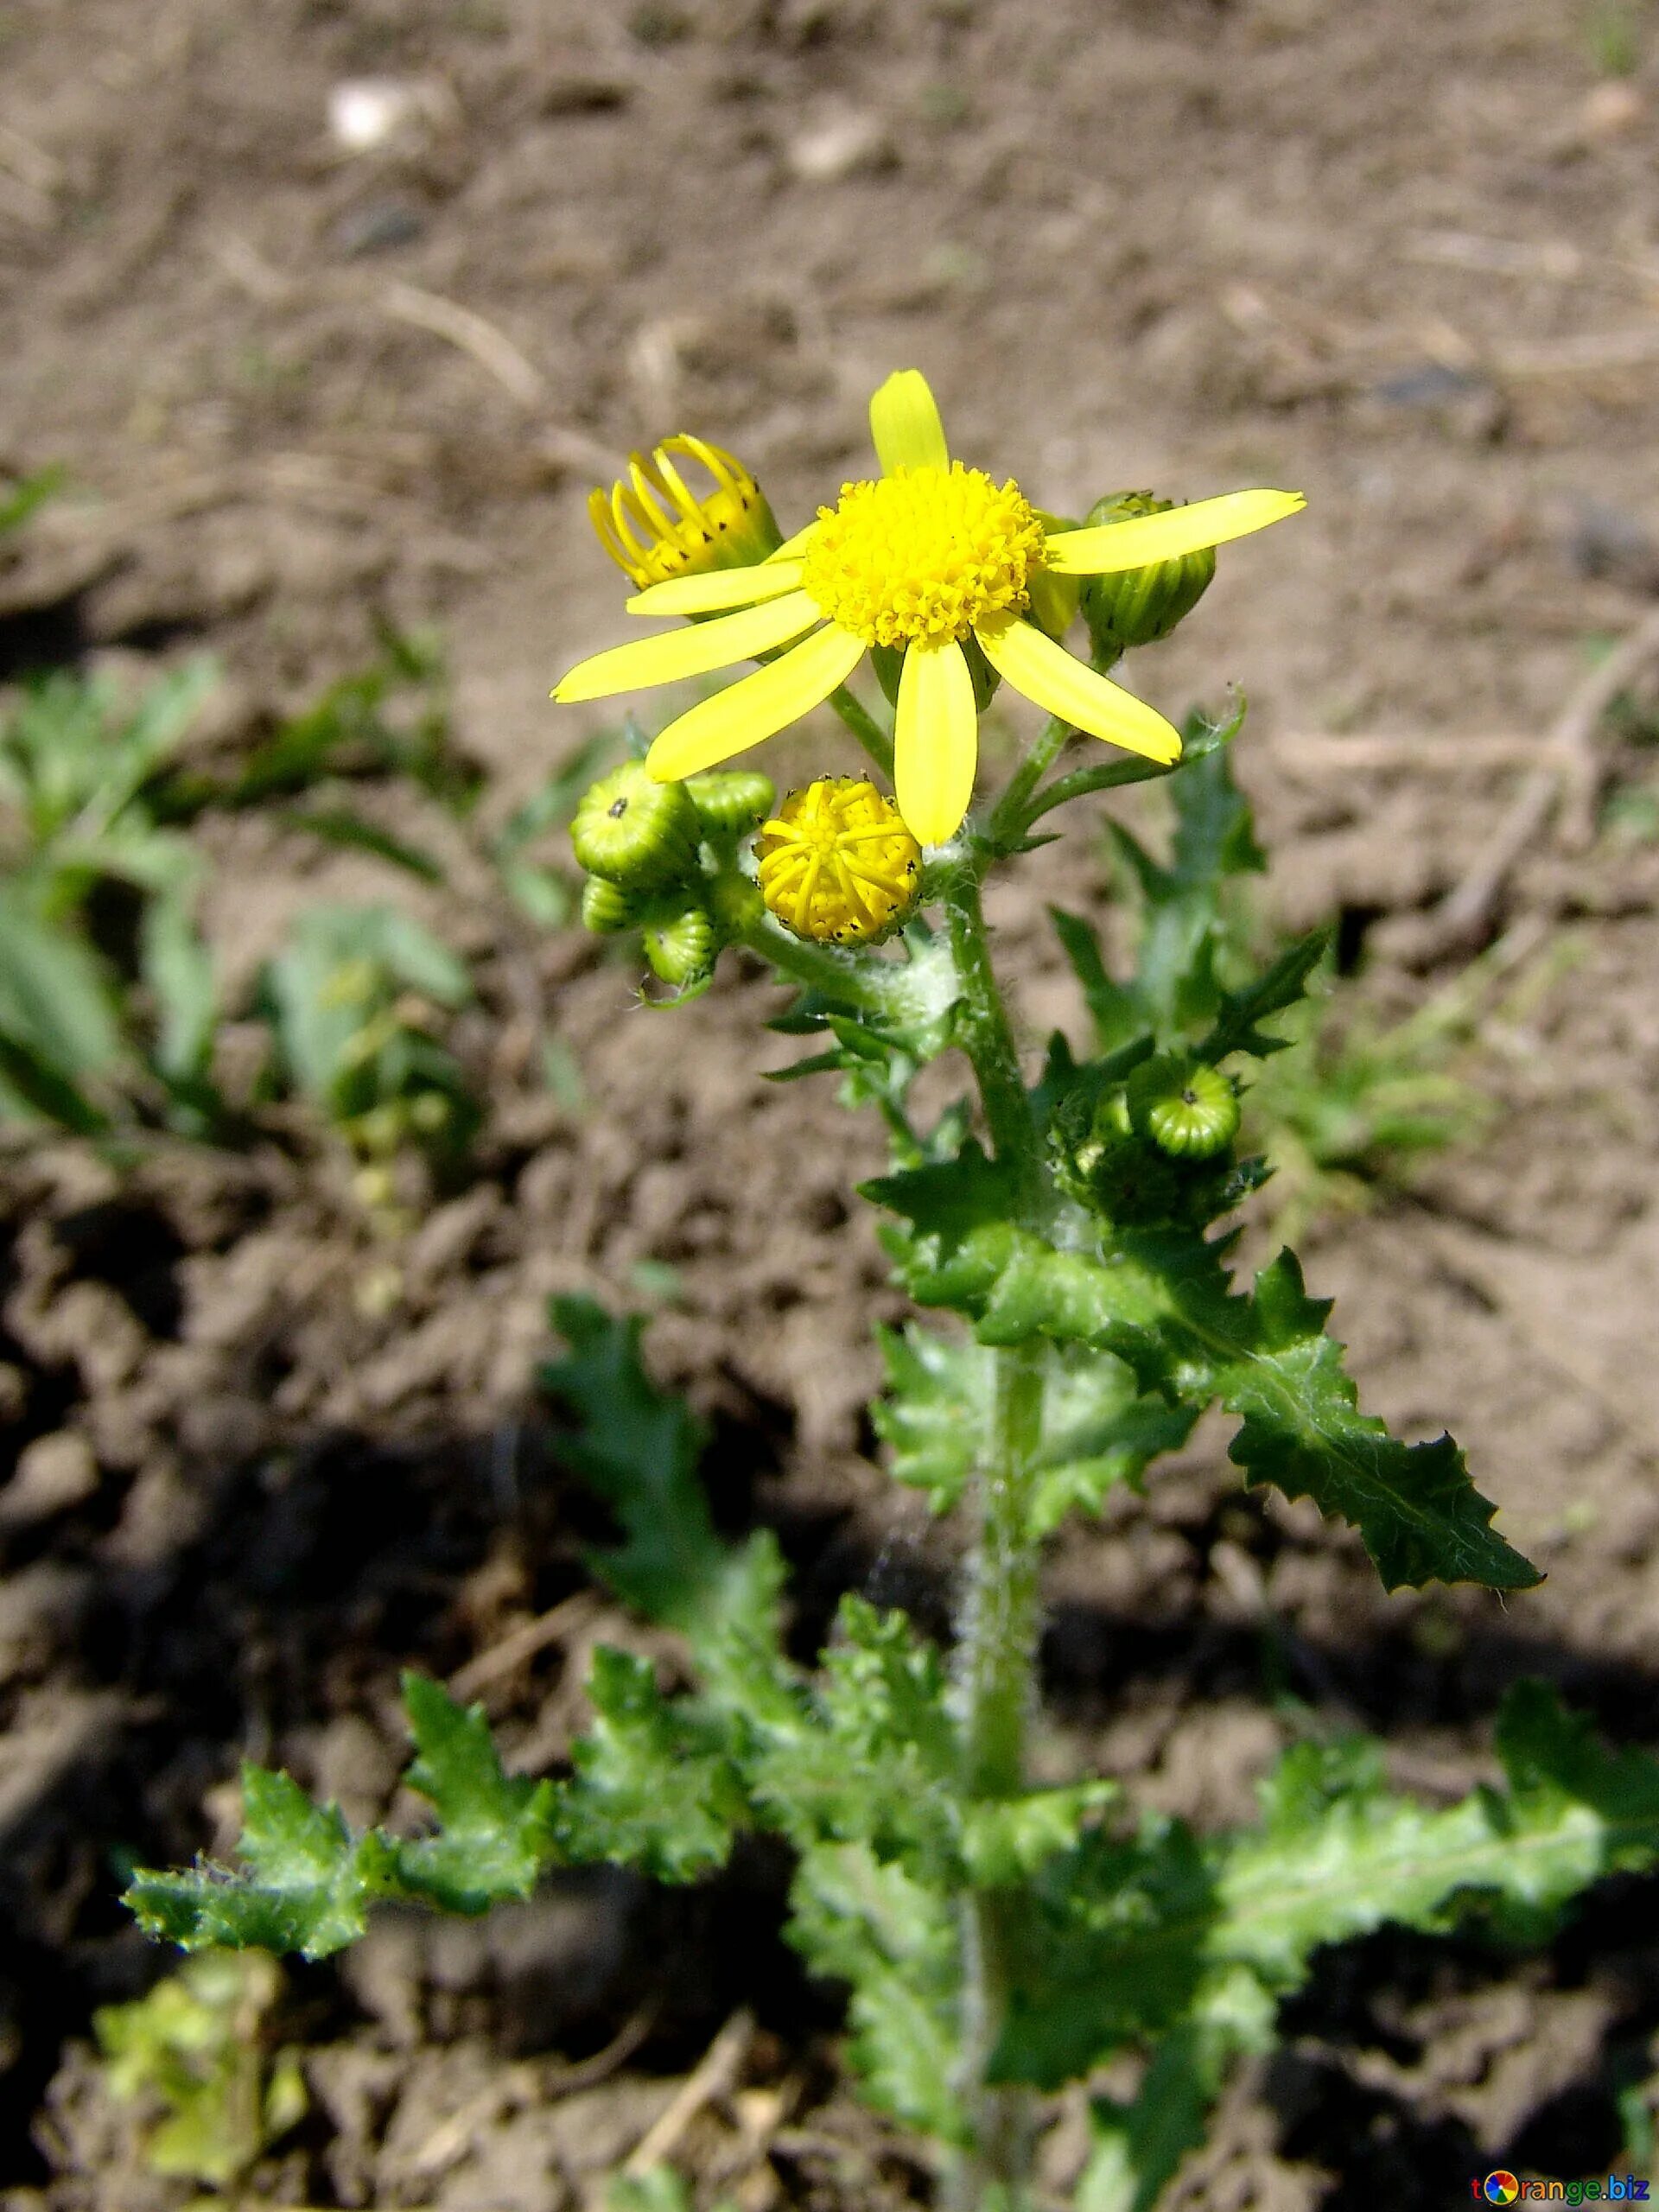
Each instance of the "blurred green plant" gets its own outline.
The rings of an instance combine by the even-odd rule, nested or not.
[[[123,1093],[147,1103],[168,1126],[204,1134],[221,1117],[209,1070],[218,1006],[211,960],[194,918],[202,870],[189,843],[158,819],[155,792],[217,678],[213,664],[200,659],[157,681],[130,708],[107,681],[54,673],[28,686],[0,727],[0,1118],[49,1121],[85,1135],[111,1128]]]
[[[61,464],[53,464],[24,476],[11,478],[0,488],[0,537],[20,529],[35,511],[63,487],[68,474]]]
[[[465,963],[416,921],[393,907],[326,905],[310,908],[297,918],[286,944],[264,967],[258,1002],[271,1027],[274,1077],[307,1100],[362,1161],[383,1165],[408,1146],[437,1163],[452,1165],[466,1152],[480,1118],[458,1063],[435,1034],[441,1016],[469,1004],[474,988]]]
[[[288,944],[263,970],[257,1010],[274,1029],[266,1077],[254,1099],[226,1098],[213,1073],[218,1039],[231,1016],[195,917],[207,869],[188,830],[208,811],[253,810],[335,848],[353,849],[428,886],[450,881],[455,830],[499,894],[496,919],[507,933],[559,926],[575,911],[575,877],[543,853],[613,740],[594,739],[549,775],[498,827],[479,826],[480,772],[454,756],[443,663],[432,640],[382,629],[377,658],[224,765],[181,757],[219,673],[206,658],[158,677],[132,702],[108,678],[57,671],[29,683],[0,719],[0,1121],[126,1141],[159,1126],[194,1139],[234,1143],[248,1132],[248,1110],[291,1088],[346,1140],[380,1186],[391,1154],[410,1145],[447,1172],[459,1161],[481,1117],[436,1027],[474,995],[465,966],[416,924],[384,906],[321,909],[298,918]],[[369,794],[388,786],[414,789],[436,812],[426,842],[377,820]],[[46,471],[8,494],[0,518],[18,524],[56,485]],[[537,1040],[547,1079],[568,1095],[575,1081],[567,1049],[549,1032]]]
[[[143,2154],[152,2172],[225,2189],[242,2181],[264,2151],[299,2122],[308,2109],[307,2092],[296,2054],[270,2047],[270,2025],[285,1985],[275,1960],[261,1951],[207,1951],[188,1960],[139,2000],[98,2010],[93,2021],[108,2088],[119,2101],[161,2109],[147,2133]]]
[[[1585,36],[1593,67],[1599,75],[1608,78],[1627,78],[1635,75],[1641,67],[1644,48],[1645,11],[1637,0],[1594,0],[1585,18]]]

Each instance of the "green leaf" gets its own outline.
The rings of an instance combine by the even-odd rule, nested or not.
[[[31,514],[60,490],[67,480],[67,470],[62,463],[54,463],[13,481],[0,498],[0,537],[20,528]]]
[[[736,1829],[747,1821],[746,1797],[728,1751],[723,1724],[681,1700],[671,1706],[660,1698],[651,1662],[601,1646],[595,1650],[588,1691],[596,1715],[594,1728],[572,1748],[576,1778],[557,1793],[552,1821],[561,1849],[570,1859],[636,1865],[663,1883],[687,1883],[724,1865]]]
[[[1030,1493],[1029,1533],[1035,1538],[1053,1531],[1072,1509],[1098,1512],[1109,1491],[1122,1481],[1137,1486],[1151,1460],[1185,1444],[1197,1412],[1139,1392],[1132,1370],[1109,1352],[1068,1343],[1054,1347],[1045,1395],[1042,1439]],[[912,1326],[900,1333],[877,1329],[891,1395],[871,1408],[876,1431],[891,1447],[894,1478],[927,1491],[934,1511],[948,1510],[958,1501],[989,1446],[994,1371],[992,1354],[978,1343],[948,1342]]]
[[[902,1859],[912,1870],[938,1881],[955,1859],[959,1823],[956,1786],[960,1755],[947,1705],[945,1676],[938,1652],[918,1637],[904,1614],[880,1611],[851,1594],[841,1600],[834,1642],[807,1709],[779,1710],[747,1764],[750,1794],[768,1821],[803,1851],[823,1840],[867,1843],[880,1860]]]
[[[572,1348],[565,1359],[543,1364],[537,1376],[542,1390],[569,1406],[582,1425],[560,1446],[562,1455],[613,1511],[625,1535],[620,1545],[589,1551],[587,1563],[626,1603],[689,1635],[701,1651],[736,1623],[763,1634],[774,1632],[778,1598],[772,1550],[759,1539],[738,1548],[715,1535],[697,1470],[707,1433],[682,1399],[655,1389],[640,1358],[641,1316],[613,1321],[591,1299],[562,1296],[550,1301],[550,1319]]]
[[[1475,1490],[1451,1440],[1408,1446],[1390,1438],[1382,1422],[1361,1414],[1337,1343],[1323,1335],[1329,1305],[1306,1298],[1295,1260],[1287,1254],[1259,1278],[1251,1299],[1231,1294],[1221,1258],[1226,1247],[1178,1228],[1103,1232],[1098,1250],[1060,1249],[1014,1223],[1008,1173],[970,1142],[956,1161],[906,1172],[863,1185],[866,1194],[908,1218],[911,1232],[889,1239],[912,1294],[922,1304],[950,1306],[971,1316],[982,1344],[1017,1344],[1036,1333],[1114,1353],[1133,1370],[1141,1389],[1198,1411],[1217,1398],[1243,1419],[1231,1452],[1251,1482],[1270,1480],[1357,1526],[1387,1588],[1432,1580],[1474,1580],[1496,1588],[1527,1588],[1541,1578],[1490,1526],[1495,1508]]]
[[[106,1116],[82,1090],[82,1083],[112,1073],[124,1056],[117,1001],[103,969],[90,948],[67,926],[48,922],[33,911],[19,884],[0,885],[0,1084],[14,1095],[14,1111],[38,1115],[87,1135],[106,1126]]]
[[[873,2103],[949,2145],[968,2140],[968,2123],[952,2085],[959,2055],[957,2011],[960,1970],[957,1913],[949,1897],[914,1878],[897,1862],[881,1864],[864,1844],[826,1842],[803,1853],[791,1892],[791,1918],[785,1934],[815,1973],[851,1985],[849,2058]]]
[[[1381,1747],[1364,1741],[1294,1745],[1262,1787],[1259,1825],[1200,1843],[1178,1823],[1150,1825],[1131,1843],[1092,1840],[1042,1867],[997,2068],[1000,2077],[1054,2088],[1127,2043],[1191,2028],[1200,2031],[1198,2093],[1226,2050],[1262,2047],[1269,2005],[1302,1985],[1319,1949],[1396,1923],[1433,1934],[1478,1917],[1510,1938],[1541,1939],[1572,1900],[1610,1872],[1643,1871],[1659,1861],[1659,1762],[1637,1751],[1610,1752],[1541,1685],[1523,1684],[1506,1701],[1497,1732],[1508,1789],[1478,1789],[1450,1808],[1432,1808],[1385,1789]]]
[[[1061,946],[1083,989],[1086,1007],[1095,1026],[1097,1050],[1110,1052],[1151,1026],[1147,1005],[1139,993],[1115,982],[1105,969],[1097,932],[1087,920],[1052,904],[1047,910]]]
[[[210,1064],[219,1006],[212,954],[196,928],[187,896],[164,895],[152,899],[145,909],[142,927],[141,954],[143,971],[161,1017],[154,1052],[156,1068],[170,1086],[200,1086]]]
[[[369,1898],[387,1886],[387,1846],[377,1832],[354,1838],[336,1806],[318,1807],[289,1777],[250,1764],[243,1768],[244,1827],[237,1848],[250,1873],[242,1877],[207,1864],[183,1874],[138,1869],[124,1897],[146,1932],[194,1951],[215,1945],[297,1952],[314,1959],[329,1955],[363,1935]]]
[[[1264,1058],[1286,1049],[1289,1040],[1262,1032],[1257,1025],[1270,1016],[1295,1006],[1306,994],[1306,982],[1323,958],[1332,938],[1330,928],[1320,928],[1290,945],[1255,982],[1236,992],[1223,994],[1212,1028],[1195,1048],[1196,1057],[1214,1065],[1237,1051]]]
[[[289,828],[301,830],[334,847],[364,851],[428,883],[437,884],[445,880],[444,867],[432,855],[372,823],[348,806],[316,806],[275,810],[272,817]]]
[[[476,1915],[501,1899],[527,1897],[552,1854],[553,1783],[505,1775],[481,1707],[462,1709],[438,1684],[411,1671],[403,1676],[403,1694],[418,1755],[405,1779],[430,1800],[442,1827],[439,1834],[397,1846],[396,1869],[404,1888],[448,1910]]]

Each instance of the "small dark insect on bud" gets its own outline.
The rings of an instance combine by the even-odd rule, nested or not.
[[[588,873],[631,891],[660,890],[688,880],[696,873],[702,830],[697,810],[682,785],[657,783],[641,761],[630,760],[588,788],[578,807],[571,824],[571,840],[578,861]]]

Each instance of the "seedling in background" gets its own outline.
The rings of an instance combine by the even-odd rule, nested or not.
[[[391,1205],[390,1164],[405,1148],[419,1153],[440,1168],[454,1165],[465,1152],[480,1118],[458,1065],[436,1035],[443,1017],[470,1002],[473,988],[465,964],[412,918],[391,907],[319,906],[297,918],[287,944],[265,967],[261,995],[271,1022],[278,1077],[308,1099],[363,1165],[358,1192],[372,1211]]]
[[[208,1072],[218,1004],[211,961],[194,920],[200,868],[189,845],[157,819],[156,791],[216,679],[212,664],[199,661],[154,683],[133,706],[124,705],[110,683],[58,674],[33,683],[0,724],[0,835],[7,863],[0,887],[0,1118],[53,1122],[88,1135],[116,1126],[124,1094],[156,1094],[160,1116],[191,1134],[211,1129],[220,1111]]]
[[[883,1336],[889,1389],[876,1414],[894,1474],[971,1528],[953,1649],[938,1650],[905,1616],[848,1596],[818,1669],[801,1667],[785,1643],[785,1567],[771,1532],[722,1539],[697,1476],[698,1427],[641,1368],[638,1329],[578,1299],[554,1302],[568,1352],[541,1379],[570,1427],[563,1454],[606,1500],[619,1535],[587,1562],[615,1596],[684,1637],[696,1687],[665,1698],[649,1662],[601,1649],[587,1688],[595,1720],[560,1777],[507,1775],[482,1715],[416,1675],[404,1684],[427,1829],[358,1833],[282,1775],[247,1767],[238,1867],[137,1874],[128,1899],[149,1932],[186,1946],[257,1944],[321,1956],[356,1940],[382,1898],[472,1913],[528,1892],[548,1868],[608,1860],[677,1884],[719,1868],[743,1834],[782,1838],[795,1859],[788,1935],[815,1973],[849,1989],[849,2060],[871,2099],[932,2145],[957,2212],[1027,2212],[1037,2097],[1133,2054],[1145,2069],[1133,2096],[1096,2099],[1086,2212],[1146,2212],[1192,2145],[1233,2060],[1271,2047],[1280,2002],[1306,1980],[1319,1949],[1394,1923],[1431,1931],[1467,1922],[1532,1942],[1596,1878],[1659,1861],[1659,1764],[1605,1751],[1542,1689],[1515,1691],[1497,1731],[1503,1783],[1435,1807],[1388,1789],[1376,1745],[1296,1741],[1262,1784],[1259,1821],[1211,1835],[1133,1808],[1120,1785],[1084,1772],[1039,1787],[1030,1773],[1044,1544],[1069,1518],[1145,1485],[1211,1408],[1229,1422],[1234,1465],[1355,1529],[1387,1590],[1459,1581],[1518,1593],[1540,1578],[1501,1534],[1450,1437],[1406,1446],[1361,1410],[1327,1316],[1287,1249],[1242,1291],[1230,1280],[1231,1217],[1268,1171],[1240,1147],[1240,1093],[1274,1055],[1326,948],[1318,931],[1242,975],[1229,971],[1225,881],[1262,863],[1224,757],[1238,722],[1176,731],[1103,671],[1193,607],[1222,542],[1294,512],[1292,495],[1245,492],[1178,509],[1141,494],[1103,499],[1079,529],[950,459],[932,394],[913,371],[889,378],[871,405],[882,478],[855,486],[789,542],[739,464],[693,440],[668,441],[596,508],[640,611],[709,617],[582,664],[559,688],[583,698],[761,663],[661,729],[646,755],[590,791],[572,824],[590,923],[640,943],[682,1007],[708,986],[724,946],[744,944],[797,992],[773,1028],[816,1044],[793,1075],[834,1072],[849,1103],[876,1105],[890,1134],[891,1172],[866,1184],[900,1284],[950,1320]],[[1055,917],[1100,1033],[1084,1060],[1058,1034],[1032,1082],[996,979],[981,903],[983,880],[1047,842],[1035,825],[1067,802],[1155,775],[1173,778],[1178,829],[1167,865],[1120,838],[1146,901],[1136,972],[1119,978],[1079,918]],[[823,778],[741,829],[757,772],[720,766],[827,698],[870,756],[875,776]],[[982,711],[1001,675],[1052,713],[1001,791],[972,811]],[[920,1121],[913,1078],[947,1050],[972,1069],[987,1146],[963,1102]],[[870,645],[892,728],[847,686]],[[1080,728],[1123,748],[1054,773]],[[1081,611],[1095,665],[1062,642]],[[690,452],[715,480],[694,493],[681,468]]]
[[[283,1995],[283,1975],[273,1960],[259,1951],[207,1952],[188,1961],[138,2001],[101,2008],[93,2017],[105,2082],[117,2100],[161,2110],[145,2134],[144,2157],[152,2172],[226,2190],[244,2178],[264,2152],[298,2123],[308,2109],[307,2094],[296,2054],[270,2048],[269,2021]]]

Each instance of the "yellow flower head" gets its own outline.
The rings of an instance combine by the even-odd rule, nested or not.
[[[630,456],[628,478],[614,484],[609,495],[596,488],[588,497],[589,515],[603,547],[638,588],[641,589],[678,575],[741,566],[764,560],[781,541],[772,512],[753,476],[734,455],[698,438],[680,435],[663,441],[648,459],[637,452]],[[681,465],[694,461],[713,480],[713,488],[698,493],[688,485]]]
[[[677,782],[765,740],[817,706],[846,680],[872,644],[903,650],[896,707],[894,776],[899,810],[921,844],[941,844],[960,828],[972,796],[977,761],[977,708],[965,644],[969,637],[1012,688],[1080,729],[1161,762],[1179,757],[1180,737],[1161,714],[1077,660],[1026,615],[1033,579],[1123,573],[1238,537],[1300,510],[1301,495],[1270,490],[1237,492],[1163,512],[1082,529],[1048,530],[1017,488],[951,461],[933,394],[918,371],[890,376],[871,400],[871,429],[883,477],[845,486],[838,503],[766,557],[719,574],[680,575],[645,589],[627,605],[638,613],[723,616],[594,655],[569,672],[553,694],[563,702],[600,698],[770,656],[766,666],[683,713],[658,734],[646,760],[658,781]]]
[[[867,780],[841,778],[819,779],[784,799],[776,817],[766,821],[756,845],[759,881],[766,906],[786,927],[803,938],[841,943],[866,942],[883,932],[913,905],[919,880],[919,848],[893,804]]]

